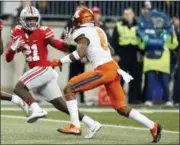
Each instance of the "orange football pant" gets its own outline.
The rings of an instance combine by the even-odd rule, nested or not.
[[[101,85],[105,85],[108,96],[110,96],[114,109],[118,110],[117,109],[125,106],[126,104],[125,96],[122,88],[120,84],[120,76],[117,71],[119,68],[119,67],[115,61],[111,61],[109,62],[104,64],[96,68],[95,70],[87,72],[84,73],[74,77],[71,80],[70,78],[69,84],[73,90],[73,92],[79,92],[89,90],[97,87]]]

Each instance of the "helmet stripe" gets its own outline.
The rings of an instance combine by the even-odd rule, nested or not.
[[[33,16],[33,10],[31,6],[30,7],[30,12]]]

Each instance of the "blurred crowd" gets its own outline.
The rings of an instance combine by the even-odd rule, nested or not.
[[[169,17],[164,13],[154,9],[153,8],[150,1],[146,1],[143,6],[141,10],[141,16],[137,17],[134,12],[132,8],[127,8],[123,10],[122,19],[118,20],[115,25],[111,34],[105,24],[101,18],[101,9],[95,6],[91,8],[94,13],[95,19],[95,24],[100,27],[106,32],[108,39],[109,43],[113,46],[116,54],[114,58],[122,69],[130,73],[134,79],[130,82],[127,95],[128,97],[128,103],[133,104],[139,104],[143,103],[148,106],[152,106],[154,104],[159,103],[163,104],[167,106],[179,105],[180,99],[180,19],[177,15],[172,18]],[[81,60],[70,64],[69,79],[85,71],[85,65],[88,61],[86,58]],[[32,3],[23,1],[20,6],[17,10],[17,15],[13,19],[13,26],[18,23],[19,14],[23,7],[28,5],[32,5]],[[73,52],[76,48],[76,44],[72,44],[70,47],[69,52]],[[65,27],[72,28],[71,18],[67,23]],[[78,4],[76,9],[85,5],[83,1],[80,1]],[[82,92],[80,95],[80,100],[83,104],[84,100],[84,95]],[[170,83],[173,82],[172,89],[172,93],[170,93]],[[120,84],[124,85],[123,80]],[[64,38],[63,34],[60,38]]]

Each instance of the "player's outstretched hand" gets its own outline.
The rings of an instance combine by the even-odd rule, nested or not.
[[[0,31],[2,31],[4,24],[3,26],[3,22],[0,18]]]
[[[62,64],[60,60],[56,58],[54,59],[53,59],[51,63],[52,63],[52,66],[53,68],[58,67],[60,68],[60,71],[62,71]]]
[[[69,29],[68,26],[65,30],[64,28],[64,39],[65,43],[70,44],[72,40],[72,34],[71,36],[72,30],[72,28]]]
[[[10,50],[16,51],[22,46],[24,46],[25,42],[22,38],[23,37],[17,37],[10,47],[12,49]]]

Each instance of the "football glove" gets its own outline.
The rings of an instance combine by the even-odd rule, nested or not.
[[[70,44],[72,41],[72,37],[71,32],[72,34],[72,28],[70,29],[67,27],[68,28],[64,29],[64,39],[65,43]]]
[[[25,44],[25,41],[21,38],[23,37],[17,37],[15,41],[13,42],[11,46],[10,45],[11,50],[15,51]]]
[[[62,71],[62,64],[60,60],[56,58],[54,59],[53,59],[51,63],[52,63],[52,66],[53,68],[58,67],[60,68],[60,71]]]
[[[118,72],[122,77],[125,82],[128,83],[135,78],[133,78],[133,77],[123,70],[121,69],[119,69]]]

